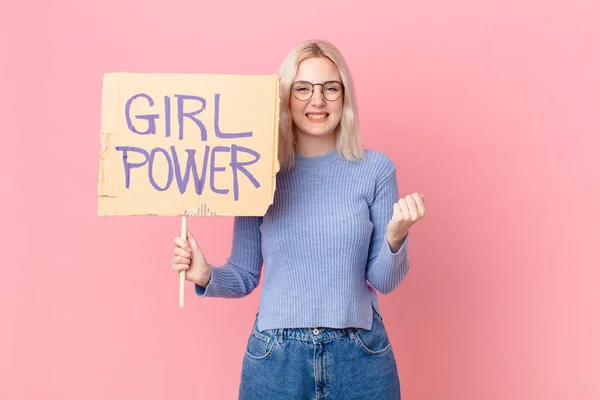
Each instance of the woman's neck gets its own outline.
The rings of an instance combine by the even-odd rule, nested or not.
[[[296,140],[296,153],[304,157],[312,157],[324,155],[332,151],[336,148],[336,139],[335,135],[329,135],[320,137],[316,136],[310,136],[298,134]]]

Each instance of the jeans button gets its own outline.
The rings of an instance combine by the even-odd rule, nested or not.
[[[313,330],[313,334],[316,335],[320,334],[319,333],[319,329],[315,328]]]

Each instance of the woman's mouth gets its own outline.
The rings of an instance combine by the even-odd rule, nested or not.
[[[326,120],[329,115],[329,113],[307,113],[305,115],[309,121],[318,123],[319,122],[323,122]]]

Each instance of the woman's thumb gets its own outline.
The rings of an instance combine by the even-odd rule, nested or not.
[[[188,241],[193,252],[194,251],[199,250],[199,247],[192,233],[188,230],[187,233]]]

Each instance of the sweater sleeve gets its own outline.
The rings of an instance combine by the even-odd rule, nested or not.
[[[373,201],[370,207],[370,212],[373,228],[366,271],[366,278],[373,287],[384,294],[390,293],[401,283],[408,272],[409,268],[407,253],[407,246],[410,233],[406,237],[397,253],[392,252],[387,241],[387,225],[392,216],[394,203],[398,201],[398,190],[395,166],[391,165],[386,168],[386,173],[377,181]]]
[[[206,288],[195,284],[195,292],[198,296],[207,297],[239,298],[249,294],[259,285],[263,261],[261,247],[261,238],[260,227],[263,217],[244,217],[238,216],[234,220],[232,252],[225,265],[218,267],[211,264],[211,278]]]

